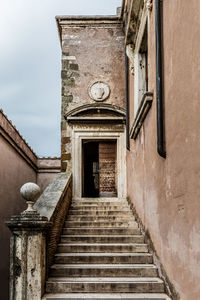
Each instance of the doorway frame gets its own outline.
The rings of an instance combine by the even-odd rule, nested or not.
[[[124,126],[120,126],[117,130],[114,126],[113,131],[108,125],[108,128],[101,128],[90,125],[91,126],[81,126],[77,124],[73,126],[72,131],[72,163],[73,185],[73,197],[75,200],[79,200],[83,199],[82,194],[82,141],[85,140],[116,140],[117,148],[117,161],[116,159],[117,167],[117,185],[118,197],[116,198],[122,199],[126,198],[126,138]]]

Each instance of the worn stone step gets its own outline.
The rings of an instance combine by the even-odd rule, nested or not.
[[[126,215],[122,216],[114,216],[102,215],[104,216],[99,215],[95,215],[91,216],[87,215],[86,216],[82,215],[79,216],[75,215],[68,215],[66,219],[68,221],[90,221],[94,222],[99,221],[119,221],[123,222],[124,220],[126,223],[127,219]],[[134,216],[130,218],[133,222],[135,220]]]
[[[52,293],[64,293],[71,292],[75,293],[79,292],[88,293],[94,292],[98,293],[102,292],[103,293],[117,292],[120,293],[127,292],[143,293],[147,292],[156,293],[156,292],[160,293],[164,293],[164,285],[162,280],[158,278],[152,277],[135,278],[127,277],[119,277],[115,278],[111,277],[98,277],[94,278],[86,277],[81,278],[61,277],[58,278],[54,277],[50,277],[46,283],[46,292]]]
[[[78,210],[70,209],[69,211],[69,215],[100,215],[106,215],[111,216],[109,215],[119,216],[123,216],[125,215],[130,218],[131,217],[133,216],[131,211],[129,210],[114,210],[110,211],[102,210],[84,210]]]
[[[61,293],[57,294],[45,294],[42,300],[83,300],[81,299],[90,300],[135,300],[172,300],[166,294],[162,293],[134,293],[98,293],[100,294],[94,293]]]
[[[146,244],[126,243],[121,244],[121,243],[95,243],[75,244],[71,243],[71,244],[60,243],[57,248],[57,252],[59,253],[70,252],[82,253],[87,252],[92,252],[90,253],[97,252],[113,252],[111,253],[118,252],[139,252],[144,253],[148,252],[147,246]]]
[[[56,253],[54,259],[55,257],[55,263],[57,264],[61,263],[62,264],[74,263],[80,264],[152,264],[153,262],[153,258],[151,254],[147,253],[116,253],[89,253],[85,252],[87,253]]]
[[[83,211],[92,210],[96,210],[113,211],[127,211],[129,210],[128,206],[120,205],[117,206],[115,205],[110,206],[112,205],[107,206],[109,205],[100,205],[102,206],[94,205],[71,205],[70,210],[72,209],[73,210]]]
[[[123,277],[157,277],[157,269],[154,265],[148,264],[149,265],[141,264],[143,265],[137,264],[100,264],[102,265],[94,264],[56,264],[51,267],[50,272],[50,276],[55,277],[72,277],[70,276],[77,277],[83,276],[86,277]]]
[[[116,205],[116,206],[120,205],[129,207],[129,205],[127,201],[100,201],[96,200],[94,201],[84,200],[86,201],[81,200],[79,201],[72,201],[71,203],[72,207],[74,205],[81,205],[79,206],[86,205],[92,205],[105,206],[109,206]]]
[[[123,202],[127,203],[127,202],[126,198],[121,198],[121,199],[117,197],[96,197],[92,198],[88,197],[90,198],[84,197],[86,198],[77,199],[73,198],[72,201],[73,202],[77,202],[75,203],[80,202],[82,203],[87,202],[92,202],[92,203],[96,202],[100,203],[101,202],[105,203],[110,202],[119,203]]]
[[[65,228],[80,228],[84,227],[95,228],[112,228],[112,227],[116,228],[120,227],[127,228],[136,229],[137,232],[139,232],[138,225],[135,221],[129,222],[119,221],[118,223],[117,221],[111,222],[102,221],[98,222],[84,221],[66,221],[65,224]]]
[[[63,234],[70,235],[134,235],[135,233],[135,229],[125,228],[67,228],[63,229]],[[141,236],[141,239],[144,240],[144,237]],[[138,231],[136,227],[136,232],[138,232]]]
[[[142,235],[61,235],[61,243],[76,243],[80,244],[83,243],[144,243],[144,239]]]

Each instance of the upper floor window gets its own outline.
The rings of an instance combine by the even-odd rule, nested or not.
[[[147,23],[147,19],[145,23],[143,26],[142,31],[138,37],[137,43],[134,55],[134,115],[136,115],[139,106],[142,99],[144,95],[148,90],[148,36]]]
[[[148,64],[149,64],[148,57],[148,31],[149,27],[148,20],[149,12],[147,6],[144,6],[141,15],[140,13],[139,27],[135,28],[135,31],[132,30],[133,38],[132,40],[129,38],[126,48],[127,54],[129,58],[130,64],[130,70],[133,75],[134,96],[132,102],[131,100],[129,105],[133,107],[134,114],[133,123],[130,130],[130,137],[136,140],[141,127],[152,104],[153,98],[153,93],[149,91],[149,87]],[[129,30],[129,35],[131,35],[131,30]]]

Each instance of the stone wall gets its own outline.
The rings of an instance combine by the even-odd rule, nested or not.
[[[155,41],[155,4],[153,0],[153,8],[149,15],[148,37],[149,59],[149,90],[154,92],[154,97],[152,106],[135,141],[131,140],[130,151],[127,151],[127,173],[128,183],[127,188],[129,197],[133,203],[145,227],[149,232],[160,260],[171,282],[179,294],[181,300],[199,299],[200,290],[200,270],[199,266],[200,252],[200,220],[199,216],[200,208],[200,184],[199,177],[200,163],[199,159],[200,147],[199,119],[200,103],[200,90],[199,86],[200,68],[199,48],[200,36],[200,7],[196,0],[170,1],[162,1],[163,5],[164,85],[165,117],[166,146],[167,158],[163,160],[157,152],[156,103]],[[134,114],[133,103],[134,95],[133,76],[130,72],[130,122],[132,126]]]
[[[66,121],[64,117],[66,113],[75,108],[82,105],[95,103],[89,92],[91,86],[96,82],[103,82],[110,87],[110,93],[104,102],[119,106],[125,108],[124,87],[125,87],[124,64],[124,36],[121,23],[118,18],[114,17],[103,18],[99,17],[57,17],[58,26],[60,34],[62,51],[62,70],[61,74],[62,78],[62,119],[61,123],[62,149],[61,148],[62,171],[71,170],[71,127],[67,125]]]
[[[72,196],[72,178],[71,174],[69,174],[65,173],[61,173],[57,175],[45,190],[34,205],[35,209],[41,214],[39,215],[46,217],[52,224],[52,225],[48,233],[47,240],[47,273],[49,268],[52,264],[54,255],[56,251],[57,245],[60,239],[60,235],[63,228],[66,217],[67,212],[71,202]]]
[[[0,241],[1,245],[0,250],[0,254],[1,258],[0,263],[1,298],[7,300],[8,298],[9,265],[9,245],[10,233],[8,229],[5,225],[5,221],[10,220],[11,216],[21,213],[25,209],[26,205],[22,199],[19,192],[21,186],[27,182],[34,182],[39,184],[42,190],[50,183],[53,178],[60,170],[60,160],[56,158],[54,159],[39,159],[6,116],[1,110],[0,113],[0,187],[0,200],[1,198],[0,207],[1,214],[0,223]]]

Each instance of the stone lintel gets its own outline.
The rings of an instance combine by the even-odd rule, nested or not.
[[[113,123],[124,123],[126,119],[124,118],[126,117],[68,117],[67,119],[68,123],[84,123],[82,124],[89,123],[100,123],[100,124],[104,123],[108,123],[112,122]]]
[[[95,103],[91,104],[87,104],[79,106],[74,109],[73,109],[65,114],[65,118],[66,120],[70,117],[80,116],[81,114],[90,112],[92,110],[98,110],[106,112],[110,112],[118,115],[124,117],[126,116],[126,112],[123,108],[116,105],[114,105],[106,103]]]

